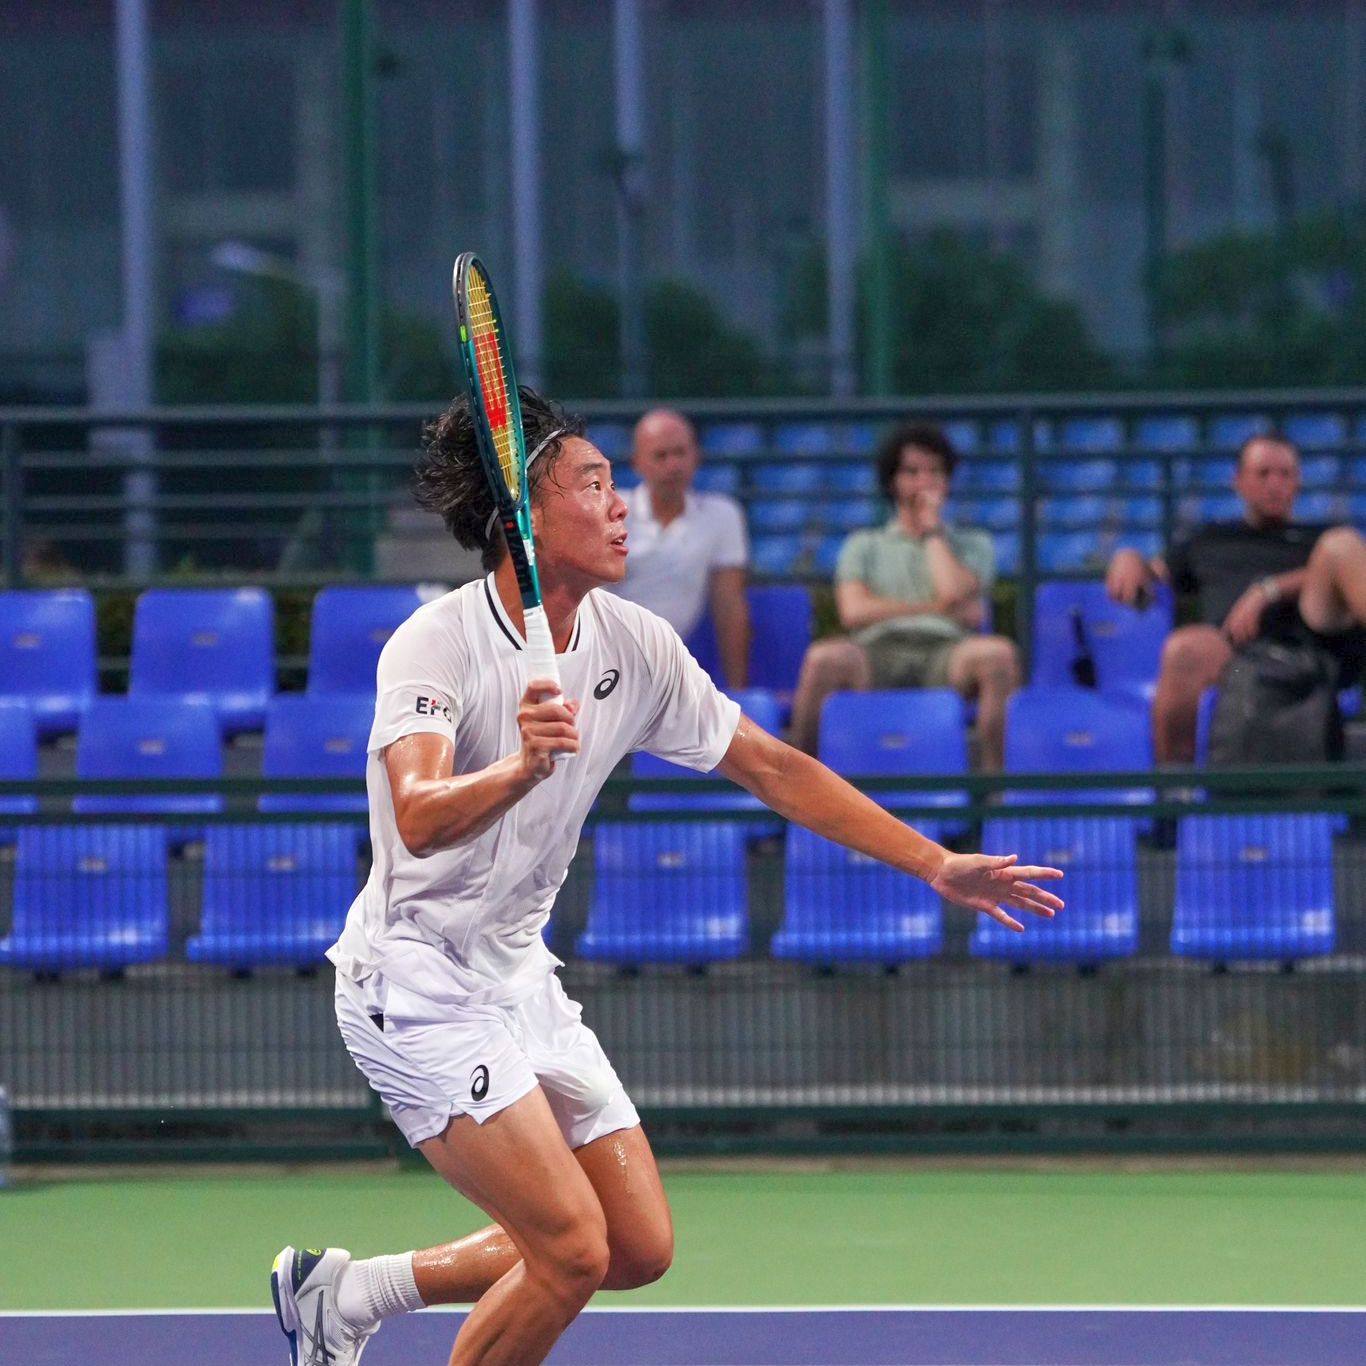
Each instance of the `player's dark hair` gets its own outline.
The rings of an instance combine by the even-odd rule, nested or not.
[[[1295,442],[1282,431],[1276,428],[1256,433],[1246,439],[1239,447],[1236,459],[1236,468],[1241,471],[1247,451],[1257,442],[1269,442],[1290,450],[1299,460],[1299,450]]]
[[[941,429],[931,424],[908,422],[897,426],[889,432],[877,449],[877,475],[880,488],[890,502],[893,498],[893,480],[899,468],[902,454],[906,447],[913,447],[927,452],[939,459],[946,478],[951,478],[957,465],[958,457],[954,447]]]
[[[495,523],[491,535],[486,529],[495,506],[479,456],[476,435],[468,399],[462,395],[422,431],[422,452],[415,469],[415,498],[422,507],[441,516],[456,541],[465,549],[479,549],[486,572],[496,567],[506,550],[502,529]],[[528,455],[552,432],[562,429],[529,469],[530,493],[534,496],[555,465],[567,438],[585,436],[585,421],[524,386],[518,386]]]

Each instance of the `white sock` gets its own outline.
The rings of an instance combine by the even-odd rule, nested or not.
[[[341,1276],[334,1292],[337,1312],[356,1328],[367,1328],[387,1317],[425,1307],[416,1286],[413,1270],[414,1253],[410,1252],[352,1261]]]

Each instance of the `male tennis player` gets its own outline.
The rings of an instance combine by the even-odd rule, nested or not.
[[[594,1035],[563,991],[541,934],[592,802],[619,760],[638,748],[703,771],[718,768],[786,817],[923,879],[950,900],[1022,929],[1002,906],[1050,917],[1063,903],[1033,883],[1062,873],[1000,857],[953,854],[907,827],[816,761],[766,734],[711,684],[669,625],[643,608],[596,589],[622,579],[626,561],[626,504],[614,489],[609,462],[584,436],[583,424],[525,389],[522,400],[541,583],[564,689],[525,676],[520,597],[486,488],[467,406],[459,401],[427,429],[418,475],[419,501],[440,513],[461,545],[481,547],[489,575],[417,610],[384,647],[367,766],[374,868],[329,956],[336,967],[336,1009],[343,1041],[409,1141],[449,1183],[491,1216],[490,1227],[449,1245],[356,1261],[343,1249],[280,1251],[271,1286],[295,1366],[350,1366],[384,1317],[432,1304],[475,1302],[455,1341],[450,1363],[538,1363],[598,1288],[625,1289],[655,1281],[671,1264],[673,1239],[669,1207],[638,1115]]]

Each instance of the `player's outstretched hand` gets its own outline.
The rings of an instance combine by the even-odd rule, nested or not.
[[[1012,930],[1023,931],[1023,925],[1006,912],[1006,907],[1050,918],[1065,905],[1061,899],[1035,885],[1038,880],[1056,880],[1064,877],[1061,870],[1049,867],[1018,865],[1018,855],[949,854],[930,886],[942,896],[958,905],[983,912]]]
[[[529,683],[519,705],[517,718],[521,739],[521,760],[525,774],[538,781],[554,772],[556,754],[579,753],[580,740],[575,721],[579,706],[578,702],[560,699],[560,685],[550,679],[532,679]]]

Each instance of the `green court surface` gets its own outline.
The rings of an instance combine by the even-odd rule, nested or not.
[[[1305,1167],[1043,1163],[1012,1168],[910,1162],[896,1164],[762,1163],[664,1166],[665,1182],[676,1215],[678,1250],[674,1267],[662,1282],[609,1302],[642,1305],[1361,1305],[1366,1295],[1366,1165],[1338,1162]],[[282,1243],[344,1245],[361,1255],[425,1245],[460,1236],[481,1224],[478,1212],[423,1170],[342,1166],[299,1169],[71,1171],[59,1179],[31,1174],[0,1194],[0,1310],[264,1306],[270,1259]]]

